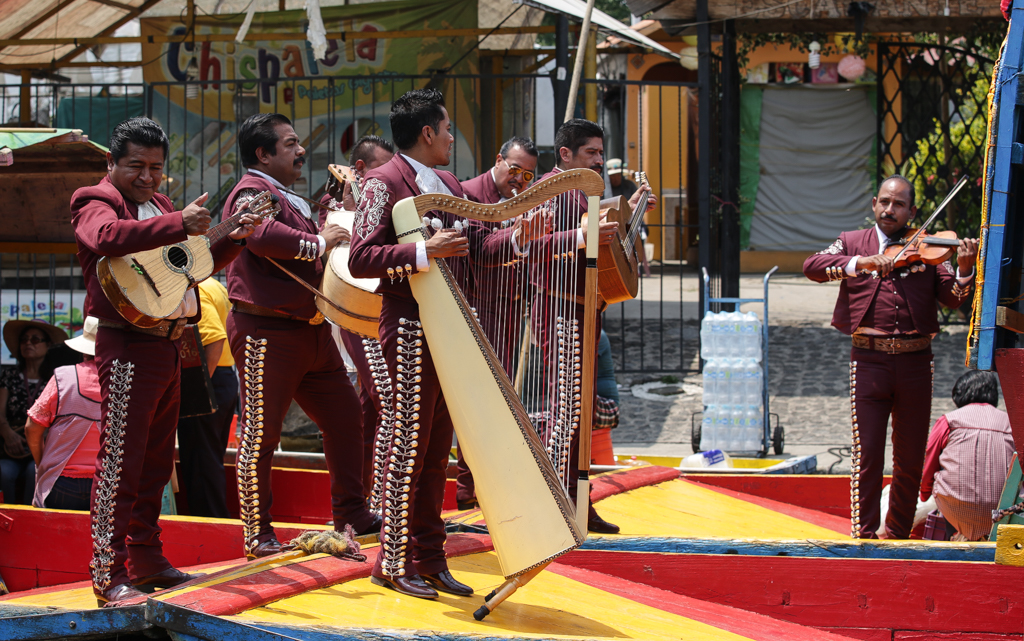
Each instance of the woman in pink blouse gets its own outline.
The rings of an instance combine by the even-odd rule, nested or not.
[[[100,387],[96,365],[94,360],[97,319],[89,316],[85,321],[82,335],[66,341],[69,346],[85,355],[85,360],[81,364],[56,368],[52,377],[35,403],[29,410],[25,434],[36,465],[36,484],[32,504],[37,507],[88,511],[96,460],[99,449]]]
[[[992,528],[992,512],[997,506],[1014,450],[1011,429],[1006,412],[997,409],[999,392],[997,376],[991,372],[970,370],[954,383],[952,398],[958,409],[941,417],[932,428],[928,441],[920,495],[922,501],[934,494],[936,503],[946,521],[958,531],[953,540],[977,541],[987,539]]]

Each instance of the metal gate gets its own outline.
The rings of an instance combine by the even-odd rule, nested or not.
[[[159,121],[171,143],[163,189],[180,208],[205,191],[212,196],[206,206],[214,213],[244,171],[236,155],[235,133],[238,123],[257,111],[278,111],[292,118],[310,160],[295,190],[316,197],[326,180],[326,164],[344,161],[348,148],[364,133],[385,133],[391,101],[409,89],[433,85],[446,94],[457,140],[451,168],[461,180],[470,178],[490,167],[502,141],[514,134],[531,136],[540,147],[542,173],[554,165],[551,75],[536,73],[424,76],[341,76],[281,79],[278,86],[223,80],[172,83],[69,85],[33,85],[34,112],[44,111],[55,126],[82,129],[101,145],[117,123],[130,116],[145,115]],[[695,83],[586,80],[598,87],[598,122],[606,129],[606,157],[623,157],[631,170],[645,170],[661,205],[647,216],[651,277],[642,279],[638,299],[609,308],[604,317],[619,374],[679,373],[695,368],[700,283],[696,267],[698,231],[693,173],[696,121]],[[35,316],[40,306],[20,304],[25,297],[77,307],[83,294],[80,269],[73,254],[3,254],[0,286],[13,302],[5,311],[8,318]],[[16,109],[20,86],[0,86],[0,112]],[[312,100],[322,101],[327,107],[315,118],[312,112]]]

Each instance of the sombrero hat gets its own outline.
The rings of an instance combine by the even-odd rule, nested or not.
[[[95,346],[96,334],[98,326],[98,318],[89,315],[84,321],[83,330],[83,334],[66,340],[65,344],[75,350],[85,355],[95,356]]]
[[[51,344],[57,344],[65,341],[68,337],[65,331],[58,327],[50,324],[38,319],[29,319],[27,320],[10,320],[3,326],[3,340],[13,356],[17,357],[20,353],[19,339],[23,331],[27,328],[36,328],[47,334],[50,340]]]

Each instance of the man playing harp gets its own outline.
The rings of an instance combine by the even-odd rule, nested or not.
[[[585,237],[580,223],[587,210],[586,197],[579,191],[571,193],[568,199],[558,201],[554,217],[554,233],[543,238],[530,254],[549,256],[557,253],[542,247],[549,242],[564,245],[567,234],[576,249],[575,261],[548,261],[535,271],[534,276],[537,292],[533,303],[532,324],[534,343],[540,346],[546,373],[558,367],[551,359],[558,341],[559,317],[573,319],[578,323],[579,343],[593,342],[595,349],[600,335],[601,319],[599,314],[594,336],[583,336],[584,316],[583,296],[586,266]],[[554,169],[542,177],[542,181],[569,169],[591,169],[601,175],[603,168],[603,129],[595,123],[582,119],[573,119],[562,124],[556,132],[554,144],[558,160]],[[559,435],[555,417],[550,417],[546,429],[553,461],[558,469],[561,461],[570,498],[575,503],[578,480],[579,448],[579,430],[572,430],[571,435]],[[602,519],[589,502],[588,531],[602,533],[618,533],[619,527]],[[550,376],[533,391],[538,395],[547,394],[550,400],[541,406],[546,410],[557,398],[558,380]],[[602,221],[600,225],[600,244],[607,245],[615,240],[618,223]],[[650,189],[646,185],[629,200],[630,209],[635,208],[642,194]],[[566,279],[559,278],[558,273],[567,269],[575,271]],[[656,207],[657,199],[651,194],[648,211]],[[600,300],[598,310],[603,311],[607,304]]]

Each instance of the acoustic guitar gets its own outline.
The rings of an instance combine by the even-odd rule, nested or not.
[[[350,247],[349,242],[342,242],[328,253],[320,291],[330,304],[318,297],[315,304],[328,320],[346,330],[365,337],[379,338],[378,327],[383,298],[375,292],[380,279],[354,278],[348,268]],[[336,182],[335,186],[329,186],[328,191],[337,201],[341,200],[344,183],[349,182],[357,208],[361,200],[359,177],[349,167],[338,165],[328,165],[332,180]],[[355,211],[333,210],[327,214],[326,223],[339,225],[353,233]]]
[[[609,304],[630,300],[636,297],[639,287],[639,252],[644,251],[639,233],[640,225],[649,203],[648,192],[643,192],[634,210],[630,212],[626,198],[621,196],[601,201],[601,215],[607,215],[608,222],[619,222],[619,227],[615,237],[609,245],[601,245],[598,257],[598,288],[600,296]],[[646,175],[642,172],[637,172],[637,177],[641,184],[646,183]]]
[[[103,291],[122,317],[135,326],[147,328],[156,326],[179,308],[188,290],[212,274],[214,262],[210,246],[226,237],[240,226],[239,219],[243,213],[251,213],[261,219],[271,218],[281,211],[277,196],[265,191],[250,197],[247,207],[211,228],[203,235],[190,236],[186,241],[121,257],[102,257],[96,266]]]

